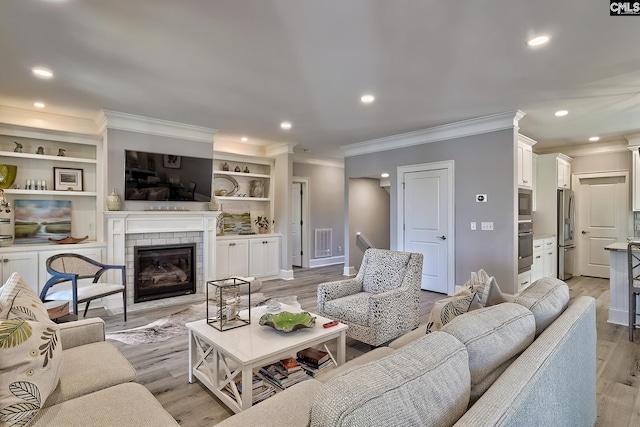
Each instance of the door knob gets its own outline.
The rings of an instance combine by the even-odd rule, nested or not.
[[[590,234],[589,233],[589,232],[584,230],[583,230],[580,232],[584,235]]]
[[[442,240],[446,240],[446,238],[443,234],[442,236],[437,236],[437,238]]]

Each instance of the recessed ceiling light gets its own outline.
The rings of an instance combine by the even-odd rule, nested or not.
[[[589,141],[594,142],[599,140],[601,138],[597,136],[592,136],[594,137],[590,137],[589,140]]]
[[[247,142],[248,140],[248,138],[243,136],[242,138],[241,136],[241,141],[243,142]]]
[[[34,106],[38,108],[44,108],[45,106],[45,104],[41,102],[34,102]]]
[[[532,38],[531,38],[527,41],[527,45],[531,47],[534,47],[543,45],[549,42],[550,40],[550,36],[546,35],[539,35],[541,36],[536,36]]]
[[[49,78],[53,77],[53,72],[45,68],[40,67],[32,68],[32,72],[37,76],[41,78]]]
[[[381,176],[383,178],[388,178],[390,176],[389,173],[382,173]]]
[[[568,115],[568,111],[566,110],[558,110],[560,111],[556,111],[555,114],[556,117],[562,117]]]
[[[372,103],[375,99],[376,98],[372,95],[370,94],[366,94],[361,97],[361,102],[367,104]]]
[[[283,121],[280,125],[281,128],[286,130],[291,129],[292,125],[291,123],[287,121]]]

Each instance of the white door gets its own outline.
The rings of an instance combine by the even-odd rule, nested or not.
[[[292,185],[292,222],[291,226],[292,240],[292,265],[300,267],[302,266],[302,183],[298,182],[294,182]]]
[[[448,204],[449,184],[447,168],[412,172],[405,172],[403,177],[404,187],[404,201],[403,205],[404,221],[404,251],[423,253],[424,257],[422,280],[422,289],[442,293],[448,293],[448,246],[450,242],[448,234]]]
[[[626,241],[627,227],[628,197],[627,174],[615,176],[609,173],[600,176],[592,174],[576,175],[575,186],[577,213],[576,244],[578,252],[578,268],[581,275],[604,278],[609,278],[609,254],[604,247],[617,241]]]

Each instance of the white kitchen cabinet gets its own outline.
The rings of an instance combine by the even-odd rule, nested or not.
[[[632,211],[640,211],[640,156],[638,152],[638,147],[632,147],[633,149],[630,148],[632,153]]]
[[[518,287],[517,291],[520,292],[531,284],[531,270],[520,273],[518,276]]]
[[[518,180],[518,187],[533,189],[533,165],[532,167],[533,157],[532,146],[537,142],[523,135],[518,135],[518,142],[517,146],[518,154],[517,158]]]
[[[11,275],[12,273],[17,272],[21,275],[23,280],[38,294],[39,292],[39,287],[37,263],[38,262],[37,253],[30,251],[28,252],[16,252],[0,254],[0,258],[3,262],[0,262],[0,268],[2,279],[2,284],[4,284]]]
[[[271,277],[278,276],[280,263],[279,264],[280,245],[280,241],[279,237],[267,237],[265,238],[259,238],[251,239],[250,244],[250,276],[261,277]]]
[[[539,279],[544,277],[544,272],[543,257],[544,239],[534,239],[533,244],[533,262],[531,270],[531,282],[534,282]]]
[[[249,261],[248,240],[244,239],[238,239],[228,240],[218,240],[216,244],[216,263],[215,278],[222,279],[234,276],[249,276]]]
[[[556,277],[556,242],[555,237],[552,236],[544,239],[543,254],[542,253],[543,265],[543,277]]]
[[[556,172],[557,174],[557,187],[561,189],[571,189],[571,163],[563,158],[556,158],[557,168]]]

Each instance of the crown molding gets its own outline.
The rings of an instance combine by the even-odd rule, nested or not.
[[[297,143],[288,143],[279,143],[270,145],[265,147],[265,154],[269,157],[275,157],[279,155],[286,154],[293,154],[293,150]]]
[[[305,156],[297,154],[294,154],[293,159],[294,163],[333,167],[340,168],[344,168],[344,161],[335,159],[321,158],[317,158]]]
[[[629,149],[636,148],[640,146],[640,132],[636,133],[627,135],[624,135],[624,138],[627,140]]]
[[[45,112],[22,109],[6,106],[0,106],[0,122],[24,127],[50,130],[80,134],[95,135],[99,134],[98,130],[94,121],[89,119],[55,114]]]
[[[209,128],[152,118],[124,113],[107,110],[101,110],[98,114],[95,120],[100,134],[102,134],[108,129],[113,129],[153,135],[162,136],[209,143],[213,144],[214,136],[217,130]]]
[[[245,143],[236,141],[228,140],[215,136],[213,145],[214,145],[214,152],[221,152],[246,156],[265,157],[265,147],[261,145]]]
[[[417,131],[400,134],[347,145],[341,147],[345,157],[354,156],[424,144],[451,139],[492,132],[507,129],[513,129],[518,130],[518,122],[526,114],[520,110],[516,110],[452,123]]]
[[[534,140],[533,139],[519,133],[518,134],[518,138],[520,141],[532,146],[538,143]]]

